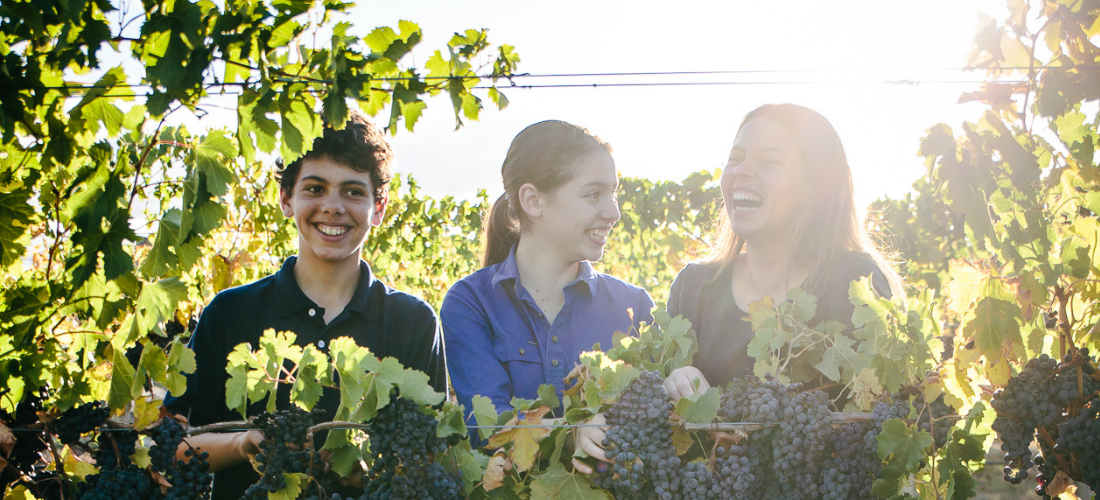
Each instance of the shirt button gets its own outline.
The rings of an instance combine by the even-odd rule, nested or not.
[[[316,309],[311,308],[308,312],[309,316],[313,317],[315,316],[317,312]]]
[[[326,344],[324,340],[320,340],[317,342],[317,346],[320,348],[324,348]]]
[[[519,348],[518,351],[520,355],[524,355],[525,353],[525,349],[523,348]]]
[[[551,340],[553,341],[551,342],[557,343],[559,339],[558,340],[558,336],[554,335],[556,336],[552,336]]]
[[[559,360],[555,359],[553,360],[552,360],[551,364],[555,367],[559,366]]]

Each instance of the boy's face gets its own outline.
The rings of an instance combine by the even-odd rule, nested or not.
[[[291,192],[280,190],[280,203],[284,215],[294,218],[299,235],[299,258],[314,259],[334,263],[352,259],[358,261],[362,246],[371,227],[381,225],[388,199],[384,198],[376,200],[369,173],[359,172],[325,157],[303,160],[300,172]]]

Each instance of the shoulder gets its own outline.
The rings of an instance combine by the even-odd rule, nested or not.
[[[652,306],[652,301],[647,291],[640,287],[612,275],[599,272],[595,272],[595,281],[597,286],[601,291],[605,291],[615,298],[625,298],[629,300],[635,300],[648,301]]]
[[[710,263],[697,262],[687,264],[676,277],[676,281],[681,281],[687,283],[699,283],[712,281],[717,275],[720,269],[719,265],[715,263]]]
[[[259,300],[262,295],[273,288],[276,277],[274,274],[251,283],[226,289],[216,294],[206,308],[231,307],[241,307],[253,302]]]
[[[889,280],[886,274],[872,257],[866,253],[857,251],[849,251],[840,256],[837,263],[835,280],[840,281],[846,286],[851,281],[870,276],[873,288],[881,295],[888,298],[892,296]]]
[[[459,280],[452,285],[445,296],[441,308],[441,312],[458,303],[468,303],[472,301],[478,301],[492,294],[494,286],[493,279],[500,264],[495,264],[481,269]]]
[[[383,306],[387,312],[397,312],[405,314],[418,313],[428,313],[434,316],[434,309],[422,298],[407,292],[396,289],[381,281],[376,279],[373,287],[377,289],[371,291],[371,298],[381,300]]]

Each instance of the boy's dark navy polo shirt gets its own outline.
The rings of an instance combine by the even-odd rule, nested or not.
[[[296,344],[302,346],[310,344],[326,352],[331,341],[344,336],[352,338],[359,346],[366,347],[377,357],[394,357],[407,367],[425,372],[436,391],[446,393],[446,375],[442,339],[436,314],[426,302],[409,294],[395,290],[376,279],[365,262],[360,262],[360,278],[354,294],[343,312],[326,325],[323,318],[325,311],[305,295],[297,283],[293,272],[296,256],[285,261],[280,271],[256,282],[220,292],[203,311],[189,345],[195,351],[197,371],[187,376],[187,391],[179,397],[169,396],[164,404],[172,411],[188,417],[192,426],[228,421],[241,420],[241,414],[226,407],[227,357],[237,344],[248,342],[255,349],[263,332],[268,329],[293,332],[297,335]],[[240,499],[247,487],[260,479],[248,462],[215,473],[213,499]],[[339,391],[326,388],[316,407],[326,409],[331,420],[339,404]],[[277,405],[281,409],[289,407],[289,384],[280,384]],[[248,414],[253,416],[264,411],[264,402],[249,405]]]

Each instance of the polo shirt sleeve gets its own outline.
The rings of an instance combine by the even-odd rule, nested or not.
[[[410,367],[421,370],[429,376],[431,385],[436,392],[447,394],[447,376],[443,337],[438,319],[433,309],[424,302],[418,301],[414,331],[417,346],[413,351],[407,354],[411,358]]]
[[[459,281],[447,294],[442,304],[440,312],[445,342],[446,360],[452,384],[460,404],[464,405],[468,421],[473,410],[472,399],[475,394],[491,398],[498,412],[511,409],[512,388],[510,377],[505,367],[494,353],[493,328],[482,300],[468,281]]]
[[[234,419],[227,412],[225,393],[227,377],[226,368],[228,354],[224,347],[224,312],[226,308],[222,295],[217,295],[203,311],[188,344],[195,354],[196,368],[195,372],[186,375],[186,391],[181,395],[167,395],[165,405],[171,412],[187,417],[190,425],[197,426]]]

